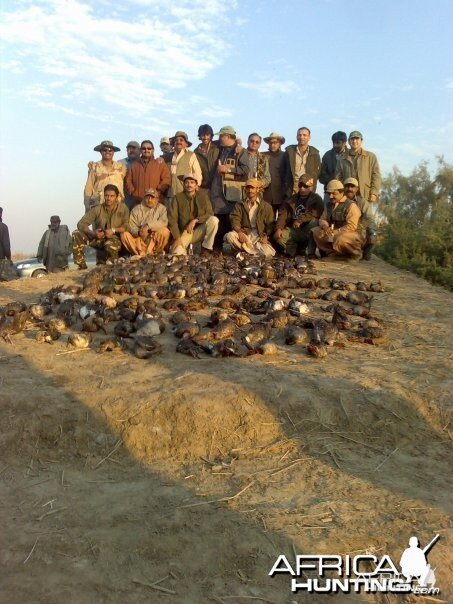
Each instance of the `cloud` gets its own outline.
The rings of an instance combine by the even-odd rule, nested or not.
[[[234,22],[235,0],[226,3],[221,0],[180,0],[172,3],[162,0],[127,0],[113,10],[110,3],[79,0],[25,0],[13,4],[1,13],[0,33],[3,47],[3,69],[19,76],[26,71],[26,84],[23,94],[27,99],[55,96],[54,109],[77,115],[86,113],[83,105],[96,103],[106,108],[106,113],[118,112],[136,117],[149,117],[158,111],[161,116],[183,113],[182,103],[178,99],[180,91],[195,81],[203,79],[226,60],[231,47],[215,34],[219,27]],[[208,99],[204,108],[205,115],[225,115],[224,110]]]
[[[299,91],[298,85],[292,80],[280,80],[273,78],[267,78],[264,76],[259,76],[257,77],[252,77],[250,82],[238,82],[237,85],[243,88],[249,89],[257,93],[264,98],[272,98],[281,95],[289,95]]]

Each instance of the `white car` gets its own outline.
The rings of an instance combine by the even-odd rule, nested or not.
[[[16,269],[18,276],[22,278],[40,278],[46,275],[48,272],[45,266],[35,257],[13,262]],[[85,257],[88,268],[93,268],[96,264],[96,250],[90,246],[86,246],[85,251]],[[68,270],[74,270],[78,268],[73,259],[73,254],[71,254],[68,259]]]

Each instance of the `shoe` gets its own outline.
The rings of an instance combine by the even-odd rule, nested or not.
[[[211,257],[212,253],[212,250],[208,249],[209,248],[202,247],[201,256],[202,257]]]
[[[363,253],[362,260],[368,261],[372,260],[372,251],[374,246],[365,246],[364,250],[363,248]]]
[[[85,262],[82,263],[78,265],[78,270],[86,270],[88,268]]]
[[[318,260],[318,256],[317,258],[316,254],[307,254],[306,257],[307,260]]]

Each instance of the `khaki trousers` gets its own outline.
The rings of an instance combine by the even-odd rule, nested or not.
[[[326,233],[319,227],[312,228],[312,233],[317,246],[321,250],[330,253],[335,252],[340,255],[356,259],[362,257],[362,248],[365,242],[365,239],[362,234],[356,231],[351,231],[336,233],[334,233],[333,242],[329,242]]]
[[[133,255],[144,256],[150,254],[157,254],[162,252],[168,245],[170,238],[170,231],[166,226],[157,231],[153,231],[152,236],[148,238],[144,241],[140,236],[134,236],[128,232],[121,233],[121,241],[123,245],[127,250],[127,251]]]
[[[185,229],[181,234],[181,244],[171,250],[172,254],[177,255],[187,255],[187,249],[190,244],[195,244],[201,242],[203,247],[209,250],[213,250],[214,239],[218,229],[219,219],[214,216],[210,216],[205,223],[197,225],[193,232],[189,234]]]

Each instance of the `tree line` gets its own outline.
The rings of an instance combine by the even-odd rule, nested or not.
[[[453,290],[453,165],[446,163],[441,156],[437,161],[437,167],[434,175],[430,173],[427,163],[423,162],[415,168],[409,176],[403,175],[397,167],[383,180],[382,191],[379,202],[379,210],[383,218],[380,229],[380,241],[376,251],[383,259],[400,268],[409,270],[430,281]]]

